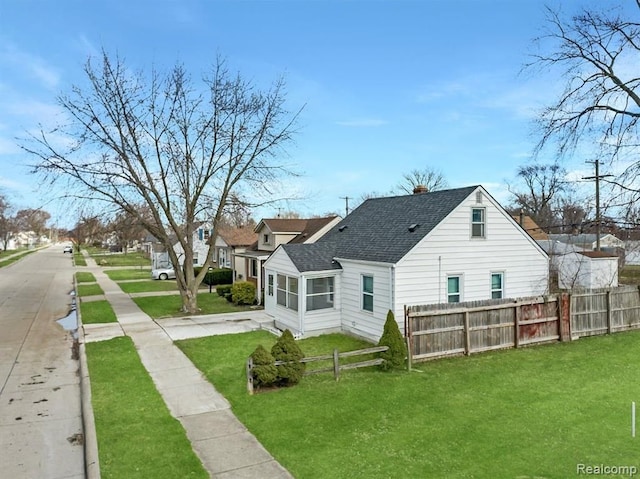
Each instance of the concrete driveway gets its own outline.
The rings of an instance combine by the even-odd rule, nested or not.
[[[64,330],[57,320],[67,316],[72,299],[70,295],[73,285],[73,268],[71,255],[64,253],[61,244],[33,253],[13,264],[0,269],[0,476],[16,478],[85,478],[79,366],[71,333]]]

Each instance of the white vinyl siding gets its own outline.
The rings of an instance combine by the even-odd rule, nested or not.
[[[508,279],[508,288],[504,290],[504,296],[513,298],[542,295],[548,290],[548,258],[533,240],[516,225],[514,220],[495,204],[489,196],[484,194],[482,207],[485,211],[485,241],[470,238],[470,211],[477,206],[476,195],[472,194],[419,243],[395,266],[395,292],[394,311],[397,317],[402,317],[404,305],[447,303],[447,276],[464,274],[462,286],[463,301],[485,300],[492,298],[489,283],[492,272],[504,272],[503,280]]]

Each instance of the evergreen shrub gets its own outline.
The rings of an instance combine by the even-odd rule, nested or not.
[[[265,349],[262,345],[258,345],[257,347],[251,355],[253,362],[253,368],[252,373],[254,382],[253,383],[255,387],[269,386],[275,384],[277,377],[277,370],[275,364],[274,365],[275,360],[271,353]]]
[[[291,332],[287,329],[281,335],[271,349],[271,353],[276,361],[282,361],[286,362],[285,364],[277,365],[277,384],[283,386],[288,386],[298,384],[302,378],[306,367],[305,363],[299,361],[304,358],[304,354],[296,342]]]
[[[389,346],[388,350],[379,354],[384,361],[379,367],[383,370],[390,370],[396,368],[403,367],[407,353],[406,344],[395,319],[393,312],[389,309],[386,319],[382,335],[378,344],[380,346]]]

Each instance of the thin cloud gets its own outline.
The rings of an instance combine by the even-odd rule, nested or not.
[[[5,45],[0,52],[0,60],[6,67],[10,68],[14,71],[18,71],[22,70],[28,76],[34,79],[44,87],[50,90],[56,90],[60,83],[60,75],[56,69],[48,64],[44,59],[21,50],[12,45]]]

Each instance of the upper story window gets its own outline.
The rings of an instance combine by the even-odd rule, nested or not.
[[[485,238],[486,230],[486,212],[485,208],[472,208],[471,223],[471,238]]]
[[[268,234],[263,234],[263,243],[268,245],[269,243],[270,245],[270,235]]]

